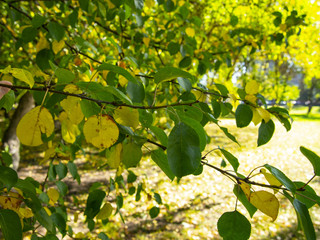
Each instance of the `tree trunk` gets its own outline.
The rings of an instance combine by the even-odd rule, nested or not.
[[[17,170],[19,166],[20,158],[20,142],[16,134],[16,128],[22,117],[34,107],[34,101],[33,97],[31,93],[28,92],[22,96],[19,102],[19,104],[13,115],[11,119],[8,127],[4,133],[3,140],[3,146],[4,148],[8,147],[9,149],[9,153],[11,154],[13,162],[12,162],[14,171],[15,170]]]

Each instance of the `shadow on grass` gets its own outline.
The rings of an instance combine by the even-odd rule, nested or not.
[[[318,115],[314,115],[298,114],[291,114],[290,116],[295,120],[302,120],[306,121],[304,120],[315,121],[320,121],[320,115],[316,114]]]

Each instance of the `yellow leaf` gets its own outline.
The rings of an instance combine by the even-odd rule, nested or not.
[[[281,182],[279,182],[277,178],[271,174],[269,173],[267,173],[265,169],[261,169],[260,171],[264,176],[270,185],[278,186],[280,187],[282,185]],[[276,194],[279,190],[278,189],[274,189],[274,191]]]
[[[53,146],[49,148],[45,151],[45,155],[44,158],[42,162],[46,162],[48,160],[52,157],[55,156],[56,152],[55,151],[55,146]]]
[[[201,91],[195,90],[194,89],[190,91],[195,95],[196,99],[197,100],[201,102],[206,102],[208,98],[206,94],[202,93]]]
[[[60,119],[61,125],[61,131],[62,137],[66,142],[70,143],[74,143],[76,139],[76,138],[80,133],[80,131],[77,124],[75,124],[71,121],[68,119],[66,119],[62,121]],[[59,120],[61,115],[66,115],[66,113],[64,112],[62,112],[59,117]]]
[[[107,0],[107,4],[109,9],[112,9],[116,7],[110,0]]]
[[[49,204],[54,205],[58,200],[60,195],[58,191],[54,188],[50,188],[47,190],[47,194],[49,198],[50,199]]]
[[[258,113],[261,117],[266,123],[270,120],[271,117],[269,112],[266,110],[262,108],[256,108],[256,109]]]
[[[240,180],[240,184],[239,184],[241,188],[245,194],[248,199],[249,199],[251,194],[251,190],[250,190],[251,188],[249,184]]]
[[[187,27],[185,31],[186,33],[189,37],[194,37],[195,35],[195,30],[193,28],[189,27],[188,28]]]
[[[62,50],[65,45],[65,44],[64,40],[60,40],[59,42],[55,40],[54,40],[52,44],[52,49],[55,54],[56,54],[61,50]]]
[[[251,94],[252,95],[257,94],[259,92],[259,88],[260,84],[257,81],[253,80],[249,82],[248,82],[245,87],[245,90],[247,94]]]
[[[112,214],[113,208],[111,204],[110,203],[106,203],[100,210],[96,217],[96,219],[102,219],[102,220],[106,219]]]
[[[13,76],[14,77],[26,83],[32,88],[34,84],[34,79],[31,73],[28,71],[24,69],[16,68],[12,68],[11,71],[10,71]]]
[[[49,48],[50,44],[49,46],[49,43],[46,38],[42,33],[41,31],[40,33],[40,38],[36,46],[36,51],[38,52],[42,50],[43,49]]]
[[[110,149],[110,153],[108,157],[107,156],[107,161],[110,168],[117,169],[119,167],[121,160],[122,148],[122,144],[120,143]]]
[[[128,82],[128,81],[124,76],[120,75],[119,76],[119,82],[122,87],[124,87]]]
[[[47,213],[50,217],[52,213],[51,212],[49,208],[48,207],[44,207],[44,209]]]
[[[82,112],[81,106],[80,103],[81,99],[75,97],[69,96],[68,97],[60,102],[61,106],[65,111],[69,120],[74,124],[78,124],[83,120],[84,116]]]
[[[64,89],[65,92],[77,94],[81,94],[82,92],[77,86],[72,84],[68,84]]]
[[[106,70],[104,70],[102,71],[103,79],[105,79],[106,81],[107,77],[107,76],[110,71]]]
[[[119,107],[115,110],[114,115],[115,121],[122,125],[129,126],[133,128],[136,128],[139,124],[139,113],[137,109],[133,109],[128,107]]]
[[[74,223],[76,223],[77,222],[79,217],[79,213],[76,211],[74,214]]]
[[[245,100],[249,101],[251,103],[256,104],[257,97],[254,95],[249,94],[245,96]]]
[[[252,121],[255,125],[255,126],[261,122],[262,120],[262,118],[259,113],[258,113],[256,108],[252,107],[251,106],[252,113],[253,111],[253,116]]]
[[[54,122],[52,116],[49,111],[45,107],[37,106],[26,114],[22,118],[17,126],[16,133],[22,144],[29,146],[40,146],[43,142],[40,135],[44,134],[48,137],[53,133],[54,127]]]
[[[24,218],[28,218],[33,217],[33,213],[31,209],[29,208],[21,208],[20,207],[19,212],[22,216]]]
[[[269,216],[275,221],[278,215],[279,209],[279,202],[275,195],[269,192],[262,190],[263,191],[259,191],[253,192],[251,193],[249,201],[257,208],[262,212],[267,215]]]
[[[83,132],[87,142],[100,149],[103,149],[108,148],[114,144],[117,140],[119,135],[119,130],[116,124],[113,120],[109,115],[101,115],[97,116],[91,116],[85,123],[83,127]]]
[[[143,37],[143,41],[146,46],[149,47],[150,39],[151,38]]]

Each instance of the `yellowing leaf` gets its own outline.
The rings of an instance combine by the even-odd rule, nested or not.
[[[200,91],[195,90],[191,90],[191,92],[195,95],[196,99],[197,100],[201,102],[206,102],[207,100],[207,95],[203,93]]]
[[[189,27],[188,28],[187,27],[185,31],[186,33],[189,37],[194,37],[195,35],[195,30],[193,28]]]
[[[77,86],[72,84],[68,84],[64,89],[65,93],[66,92],[77,94],[81,94],[82,92]]]
[[[108,157],[107,156],[107,161],[110,168],[117,169],[119,167],[121,160],[122,148],[122,144],[120,143],[110,149],[110,153]]]
[[[259,191],[253,192],[251,193],[249,201],[257,208],[262,212],[267,215],[269,216],[275,221],[278,215],[279,209],[279,202],[275,195],[269,192],[262,190],[263,191]]]
[[[262,121],[262,117],[260,115],[257,111],[257,108],[251,107],[252,113],[253,111],[253,116],[252,121],[255,125],[255,126],[261,122]]]
[[[254,95],[249,94],[245,96],[245,100],[249,101],[251,103],[256,104],[257,97]]]
[[[66,142],[71,143],[75,143],[73,142],[77,139],[76,138],[80,133],[80,131],[78,127],[78,124],[73,123],[68,117],[66,113],[67,112],[62,112],[59,117],[59,119],[61,123],[61,131],[62,137]]]
[[[42,50],[43,49],[49,48],[50,44],[49,46],[49,43],[46,38],[42,33],[41,31],[40,33],[40,38],[36,46],[36,51],[38,52]]]
[[[143,37],[143,41],[146,46],[149,47],[150,39],[151,38]]]
[[[119,107],[115,110],[114,115],[115,121],[122,125],[129,126],[133,128],[136,128],[139,124],[139,113],[137,109],[133,109],[128,107]]]
[[[251,94],[252,95],[257,94],[259,92],[259,88],[260,84],[257,81],[253,80],[249,82],[248,82],[245,87],[245,90],[247,94]]]
[[[100,210],[96,217],[96,219],[102,219],[102,220],[106,219],[112,214],[113,208],[111,204],[110,203],[106,203]]]
[[[109,9],[112,9],[116,7],[110,0],[107,0],[107,4]]]
[[[82,111],[80,103],[81,99],[75,97],[69,96],[67,98],[61,101],[61,106],[65,111],[69,120],[74,124],[78,124],[83,120],[84,116],[82,112]]]
[[[127,78],[123,77],[125,76],[119,75],[119,82],[122,87],[124,87],[128,82]]]
[[[29,146],[40,146],[43,142],[41,136],[43,133],[48,137],[53,133],[54,127],[54,122],[52,116],[49,111],[45,107],[37,106],[26,114],[23,117],[20,121],[17,127],[16,133],[22,144]]]
[[[29,208],[21,208],[20,207],[19,212],[23,218],[28,218],[33,217],[33,213],[31,209]]]
[[[12,68],[10,72],[16,78],[26,83],[32,88],[34,84],[34,79],[31,73],[28,71],[24,69],[16,68]]]
[[[114,144],[117,140],[119,135],[119,130],[116,124],[113,120],[109,115],[101,115],[97,116],[91,116],[85,123],[83,127],[83,132],[87,142],[100,149],[103,149],[108,148]]]
[[[251,188],[249,184],[240,180],[240,184],[239,184],[242,190],[245,194],[248,199],[249,199],[251,194],[251,190],[250,190]]]
[[[47,190],[47,194],[49,198],[50,199],[49,204],[54,205],[58,200],[60,195],[58,191],[54,188],[50,188]]]
[[[271,117],[269,112],[266,110],[262,108],[256,108],[256,109],[258,113],[261,117],[266,123],[270,120]]]
[[[267,173],[265,169],[261,169],[260,171],[264,176],[270,185],[278,186],[280,187],[282,185],[278,180],[276,177],[269,173]],[[274,189],[275,193],[278,192],[278,189]]]
[[[44,209],[47,213],[50,217],[52,213],[51,212],[49,208],[48,207],[44,207]]]
[[[55,54],[57,54],[65,45],[65,44],[64,40],[60,40],[59,42],[55,40],[54,40],[52,44],[52,49]]]

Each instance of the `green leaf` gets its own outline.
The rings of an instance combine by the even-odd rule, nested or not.
[[[230,19],[230,23],[232,27],[233,25],[233,27],[237,25],[238,23],[238,17],[234,15],[232,15]]]
[[[158,204],[162,204],[162,200],[160,195],[158,193],[154,193],[154,197],[156,201]]]
[[[122,97],[120,93],[119,95],[118,92],[120,90],[114,91],[114,89],[109,88],[112,86],[102,86],[101,84],[94,82],[89,82],[91,83],[85,82],[79,82],[75,84],[84,91],[91,97],[98,100],[106,101],[110,102],[114,101],[114,97],[113,96],[111,96],[116,94],[120,96],[118,97]],[[130,99],[129,101],[129,103],[132,103]]]
[[[24,42],[27,43],[32,41],[36,38],[37,34],[37,29],[33,27],[29,27],[25,28],[22,32],[22,36],[21,37]]]
[[[188,92],[190,92],[192,89],[192,85],[190,81],[189,80],[189,79],[178,77],[178,82],[179,84],[183,89],[184,90]]]
[[[155,207],[153,207],[149,210],[149,214],[151,218],[154,218],[158,216],[160,212],[160,208],[153,206]]]
[[[84,215],[88,216],[87,217],[87,219],[92,219],[99,213],[102,202],[106,195],[106,194],[104,191],[97,189],[89,193],[89,196],[88,196],[85,210]]]
[[[305,204],[308,209],[317,204],[320,206],[320,198],[314,190],[314,189],[302,182],[297,182],[295,181],[294,183],[296,187],[297,191],[296,192],[296,198],[300,201]],[[299,189],[303,190],[301,191],[299,191]],[[303,189],[300,189],[302,188],[303,186]]]
[[[75,79],[75,75],[70,71],[66,69],[60,68],[58,68],[55,72],[56,75],[58,79],[58,84],[68,84],[74,80]]]
[[[257,208],[253,205],[251,204],[243,191],[239,185],[235,184],[233,191],[235,195],[236,195],[238,199],[243,205],[247,210],[250,215],[251,219],[257,210]]]
[[[179,63],[179,68],[186,68],[191,65],[192,61],[191,57],[187,56],[183,58]]]
[[[142,155],[141,146],[138,145],[133,142],[130,142],[126,144],[123,144],[122,161],[126,168],[135,167],[136,167],[139,162],[140,162]]]
[[[33,18],[31,22],[32,26],[35,28],[37,28],[43,25],[46,19],[44,17],[37,14],[33,17]]]
[[[236,124],[238,128],[242,128],[248,126],[250,123],[252,119],[253,115],[253,113],[251,109],[248,105],[244,104],[239,104],[237,108],[235,113],[236,123]]]
[[[63,39],[65,32],[64,28],[58,23],[56,22],[50,22],[47,27],[48,27],[49,32],[52,37],[59,42],[59,41]]]
[[[138,80],[134,77],[131,74],[131,73],[124,69],[124,68],[116,66],[111,64],[106,63],[102,63],[97,69],[99,71],[103,70],[107,70],[112,71],[125,77],[128,81],[138,84]]]
[[[263,119],[259,128],[258,140],[257,142],[258,146],[260,146],[266,144],[272,138],[275,128],[274,122],[270,119],[266,124],[264,120]]]
[[[300,150],[303,155],[310,161],[313,167],[315,175],[320,176],[320,158],[317,154],[310,150],[302,146],[300,146]]]
[[[98,115],[100,113],[101,109],[101,107],[96,103],[95,102],[83,99],[80,102],[80,104],[82,112],[86,118],[88,118],[94,115]]]
[[[229,139],[238,144],[239,144],[235,137],[230,133],[229,132],[227,128],[219,126],[219,127]]]
[[[229,152],[227,150],[219,148],[220,152],[221,151],[224,156],[232,166],[235,172],[237,172],[238,166],[239,168],[239,163],[237,158]]]
[[[116,88],[112,86],[107,86],[106,85],[105,90],[121,100],[125,103],[128,104],[132,104],[132,102],[123,92]]]
[[[73,162],[69,161],[67,165],[68,169],[71,174],[74,180],[75,179],[79,179],[78,182],[80,182],[80,177],[77,170],[77,167]]]
[[[101,232],[96,236],[100,239],[103,240],[110,240],[110,239],[105,233]]]
[[[153,117],[152,112],[151,114],[148,110],[142,109],[137,110],[139,111],[139,120],[142,126],[146,128],[152,127],[151,126],[153,122]]]
[[[62,178],[66,177],[68,170],[66,166],[65,164],[64,166],[64,164],[60,162],[58,165],[55,165],[55,169],[57,174],[58,174],[59,180],[64,179]]]
[[[50,232],[52,232],[54,231],[54,227],[53,222],[49,215],[48,214],[44,209],[45,208],[41,208],[39,211],[33,212],[35,217],[40,224],[44,227]]]
[[[314,227],[310,216],[307,208],[304,204],[297,199],[294,199],[293,201],[293,205],[296,211],[298,218],[300,224],[307,240],[316,240],[316,236]]]
[[[191,80],[191,82],[195,82],[196,80],[196,78],[192,75],[189,73],[177,68],[171,67],[165,67],[160,69],[159,70],[156,74],[155,73],[154,79],[157,84],[164,81],[168,81],[172,79],[179,78],[177,77],[187,78]]]
[[[11,168],[3,166],[0,166],[0,182],[2,182],[4,186],[8,188],[8,191],[16,184],[18,180],[18,176],[16,171]]]
[[[133,102],[138,103],[142,103],[145,97],[145,92],[144,85],[142,83],[138,82],[139,83],[128,82],[127,89],[126,88],[127,93]]]
[[[264,167],[268,169],[271,173],[272,175],[276,177],[279,182],[280,182],[288,189],[294,194],[296,191],[296,187],[295,185],[283,172],[276,168],[268,164],[265,164]]]
[[[15,95],[13,91],[9,91],[8,93],[3,96],[0,100],[0,109],[3,108],[8,112],[11,110],[15,100]]]
[[[0,224],[4,239],[7,240],[22,240],[23,236],[22,235],[22,228],[21,224],[20,219],[17,213],[12,210],[8,209],[0,209]]]
[[[215,83],[216,84],[214,84],[219,91],[223,96],[227,97],[229,93],[228,89],[224,85]]]
[[[168,177],[171,180],[173,180],[175,176],[172,172],[169,166],[168,160],[166,155],[162,149],[158,149],[151,152],[151,157],[152,159],[160,168]]]
[[[33,211],[34,212],[38,211],[42,208],[41,203],[36,194],[36,190],[34,185],[27,180],[18,179],[17,183],[15,184],[15,188],[16,188],[20,189],[23,193],[25,198],[27,206],[31,208]],[[30,198],[31,200],[30,202],[29,199],[26,198]]]
[[[249,239],[251,232],[251,226],[250,222],[246,219],[247,218],[237,211],[232,211],[234,212],[226,212],[219,218],[217,226],[218,227],[218,231],[221,237],[226,240],[245,240]]]
[[[155,126],[150,126],[150,130],[154,133],[156,137],[160,142],[163,146],[167,147],[168,139],[167,135],[166,134],[162,129]]]
[[[53,52],[51,50],[47,49],[43,49],[37,53],[36,58],[36,62],[39,67],[42,71],[48,69],[52,68],[51,67],[49,63],[49,61],[52,61],[54,57]]]
[[[167,155],[170,168],[174,174],[178,177],[182,177],[191,174],[196,171],[199,166],[201,158],[200,145],[198,134],[190,127],[186,123],[181,122],[177,124],[172,130],[169,136],[168,141]]]
[[[178,53],[180,49],[180,44],[175,42],[170,42],[168,45],[167,50],[169,51],[170,55],[174,55]]]
[[[207,142],[207,136],[205,131],[201,124],[197,121],[191,118],[181,115],[180,117],[181,121],[188,125],[190,127],[194,129],[198,135],[200,143],[200,151],[202,151],[205,149]]]
[[[66,222],[62,215],[58,213],[54,212],[56,213],[54,213],[50,216],[53,222],[63,236],[64,235],[66,234]]]

